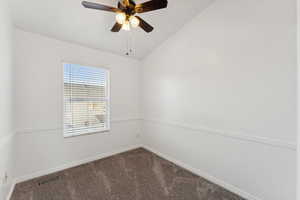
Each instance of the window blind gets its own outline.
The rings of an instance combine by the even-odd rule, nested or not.
[[[73,64],[64,64],[64,135],[69,136],[78,135],[107,130],[109,129],[109,115],[108,117],[109,109],[108,71],[101,68],[90,67]]]

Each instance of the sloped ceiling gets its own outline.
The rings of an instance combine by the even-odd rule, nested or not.
[[[215,0],[169,0],[168,8],[139,15],[156,28],[151,34],[146,33],[140,29],[135,29],[129,32],[123,31],[116,33],[109,32],[115,21],[115,13],[105,12],[83,8],[81,5],[81,0],[11,0],[12,13],[15,26],[24,30],[42,34],[47,36],[66,41],[72,42],[86,46],[115,53],[119,55],[125,55],[128,46],[133,48],[134,53],[132,57],[139,59],[143,58],[171,35],[180,29],[184,24],[211,4]],[[117,0],[89,0],[92,2],[100,3],[113,6],[117,6]],[[136,0],[136,3],[140,3],[145,2],[145,0]]]

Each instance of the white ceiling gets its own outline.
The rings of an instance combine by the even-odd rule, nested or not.
[[[90,47],[108,51],[121,55],[125,55],[126,51],[127,41],[132,41],[130,43],[134,51],[134,57],[140,59],[144,57],[171,35],[178,30],[195,15],[203,10],[215,0],[169,0],[168,8],[138,15],[143,18],[155,28],[153,32],[149,34],[140,29],[136,29],[130,32],[122,31],[118,33],[113,33],[109,31],[115,22],[115,14],[113,13],[87,9],[81,6],[81,0],[10,0],[12,8],[13,17],[15,25],[20,28],[29,31],[38,33],[59,39],[76,43]],[[113,6],[117,5],[117,0],[89,0],[91,1]],[[144,2],[146,0],[136,0],[136,3]]]

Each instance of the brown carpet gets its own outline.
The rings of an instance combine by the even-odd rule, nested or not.
[[[185,170],[166,160],[144,149],[140,148],[135,150],[130,151],[86,164],[59,172],[17,184],[13,193],[11,200],[242,200],[244,199],[208,181]]]

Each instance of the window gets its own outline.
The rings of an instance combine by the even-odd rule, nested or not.
[[[83,66],[75,64],[64,64],[64,136],[66,137],[79,135],[105,131],[109,130],[109,73],[106,69]]]

